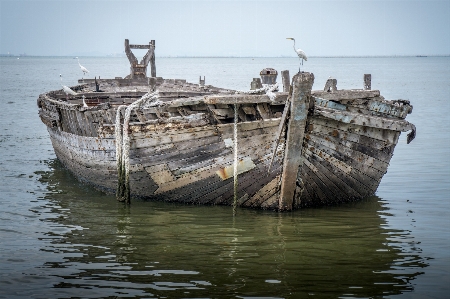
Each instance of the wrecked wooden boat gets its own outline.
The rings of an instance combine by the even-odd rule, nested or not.
[[[415,136],[415,126],[404,119],[413,109],[408,100],[385,100],[378,90],[371,90],[370,75],[364,75],[364,89],[352,90],[337,90],[335,79],[329,79],[323,90],[312,90],[315,75],[306,72],[296,73],[290,81],[288,70],[281,72],[283,91],[278,91],[277,70],[265,69],[251,83],[251,90],[245,92],[206,85],[201,76],[198,84],[178,79],[165,79],[156,76],[153,41],[146,45],[131,45],[125,40],[125,50],[131,65],[131,73],[125,78],[82,80],[72,88],[76,95],[67,96],[62,89],[40,94],[38,101],[39,115],[48,130],[56,156],[77,178],[107,192],[115,192],[120,200],[129,201],[131,197],[195,204],[226,205],[275,210],[290,210],[304,207],[327,205],[357,200],[374,194],[388,166],[401,132],[410,131],[407,140],[408,144]],[[139,64],[132,52],[132,48],[149,49]],[[147,77],[147,64],[151,63],[151,76]]]

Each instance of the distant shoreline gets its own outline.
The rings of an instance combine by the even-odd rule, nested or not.
[[[450,57],[450,53],[446,55],[379,55],[357,56],[341,56],[343,55],[333,56],[328,55],[326,56],[309,56],[309,58],[409,58],[416,57],[420,58],[435,57]],[[24,55],[0,54],[0,57],[15,58],[40,57],[53,57],[64,58],[85,57],[112,58],[126,58],[126,56],[100,55],[37,55]],[[155,56],[158,58],[250,58],[254,59],[265,58],[298,58],[295,56],[238,56]]]

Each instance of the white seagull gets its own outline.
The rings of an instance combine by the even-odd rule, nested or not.
[[[66,99],[68,99],[68,98],[69,93],[71,95],[77,95],[77,93],[68,87],[62,84],[62,76],[60,73],[61,84],[62,88],[66,95]]]
[[[85,67],[80,64],[79,59],[80,58],[76,57],[79,65],[83,73],[84,76],[86,73],[90,73],[89,72]]]
[[[303,65],[303,60],[307,61],[307,57],[304,51],[300,49],[301,48],[296,49],[295,44],[295,39],[293,38],[286,38],[294,41],[294,46],[293,44],[294,50],[297,54],[299,58],[300,60],[301,58],[301,65]],[[300,65],[299,67],[299,73],[300,71]]]

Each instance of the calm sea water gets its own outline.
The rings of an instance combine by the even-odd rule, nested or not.
[[[450,57],[370,58],[311,58],[302,68],[315,74],[315,89],[322,89],[329,75],[338,79],[338,88],[363,88],[363,74],[372,73],[372,89],[379,89],[386,99],[409,99],[414,107],[413,113],[406,118],[417,126],[417,138],[410,144],[406,145],[406,134],[402,134],[389,168],[375,196],[357,203],[285,213],[240,210],[234,219],[230,207],[206,207],[135,201],[128,207],[116,202],[114,196],[106,195],[78,182],[56,159],[45,126],[40,122],[37,112],[36,99],[41,92],[60,88],[60,73],[65,85],[75,85],[82,74],[75,59],[71,58],[0,58],[0,168],[2,181],[0,187],[0,298],[448,298],[450,292],[450,134],[447,127],[450,119]],[[292,77],[298,67],[298,58],[158,58],[157,75],[166,78],[183,78],[197,83],[199,76],[206,76],[206,83],[231,88],[248,90],[252,79],[265,67],[273,67],[279,71],[289,69]],[[86,78],[125,76],[129,71],[127,58],[84,58],[79,61],[91,71]]]

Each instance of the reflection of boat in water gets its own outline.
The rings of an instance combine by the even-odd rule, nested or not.
[[[156,76],[154,57],[154,42],[147,45],[130,45],[126,39],[125,49],[131,64],[131,73],[125,78],[94,80],[80,80],[81,85],[73,87],[76,94],[70,97],[61,90],[44,93],[38,98],[39,114],[48,130],[57,158],[79,178],[103,190],[117,193],[119,199],[129,201],[131,195],[174,202],[217,205],[237,205],[245,207],[280,210],[286,210],[358,200],[374,194],[388,166],[401,132],[409,131],[408,143],[415,137],[415,127],[403,119],[413,110],[408,100],[386,101],[377,90],[371,90],[370,76],[365,76],[364,89],[352,90],[336,90],[336,79],[329,79],[324,89],[312,91],[315,76],[311,73],[298,73],[290,80],[288,71],[282,71],[284,92],[278,92],[276,83],[277,71],[267,67],[251,84],[253,91],[243,92],[206,85],[203,77],[197,85],[184,80],[164,79]],[[131,51],[132,47],[149,49],[140,64]],[[147,65],[151,61],[151,77],[147,77]]]
[[[314,294],[319,297],[326,295],[332,298],[349,297],[382,297],[412,291],[412,282],[427,265],[409,232],[390,229],[380,215],[384,209],[379,199],[375,197],[333,208],[309,209],[287,214],[277,214],[242,209],[233,221],[229,209],[219,206],[209,207],[182,205],[172,203],[135,201],[129,208],[111,203],[111,197],[74,183],[72,175],[56,160],[50,163],[52,170],[40,175],[42,183],[50,190],[45,198],[57,208],[48,217],[58,230],[52,233],[55,245],[48,245],[46,249],[58,251],[64,256],[59,262],[53,263],[51,275],[62,278],[57,287],[64,287],[64,296],[83,296],[83,294],[99,294],[103,297],[136,294],[140,296],[177,298],[182,297],[252,297],[299,298]],[[79,229],[68,232],[65,227]]]

